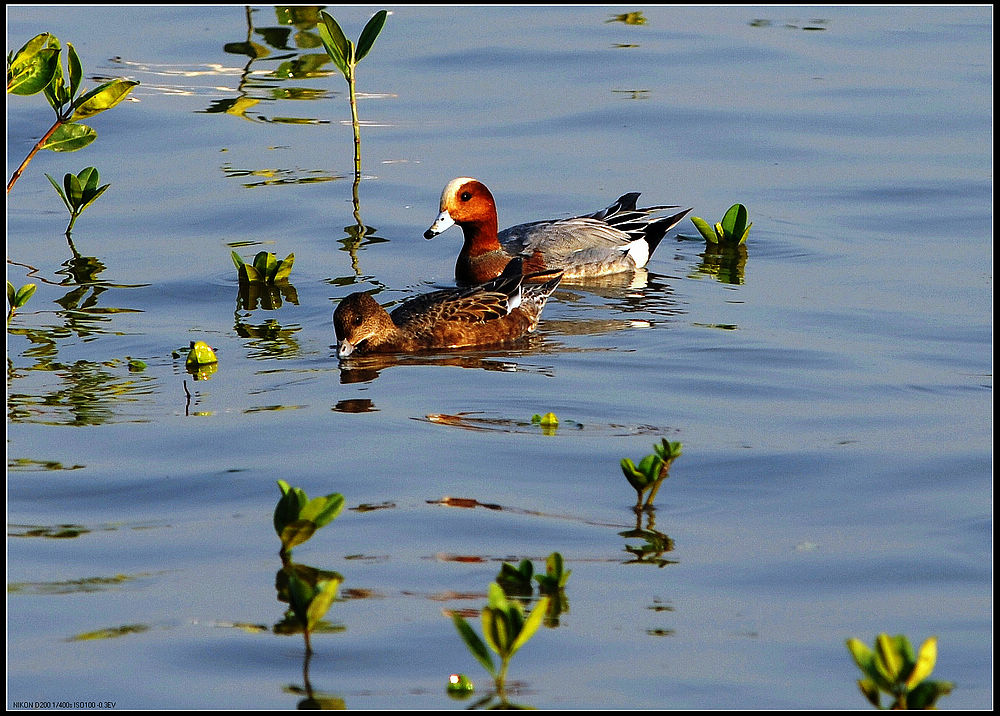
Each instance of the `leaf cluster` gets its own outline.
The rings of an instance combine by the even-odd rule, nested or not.
[[[39,148],[55,151],[75,151],[86,146],[96,139],[96,131],[78,122],[112,108],[124,100],[139,82],[119,78],[106,82],[83,94],[79,94],[83,76],[82,63],[72,43],[66,43],[67,65],[65,72],[60,61],[61,42],[51,33],[42,33],[29,40],[18,52],[7,54],[7,94],[24,95],[43,93],[57,115],[57,127]]]
[[[336,518],[344,507],[344,497],[337,492],[321,497],[316,497],[310,500],[302,489],[290,487],[283,479],[277,482],[282,493],[274,511],[273,524],[282,544],[282,553],[288,553],[294,547],[308,540],[316,531]]]
[[[289,254],[284,260],[278,260],[275,254],[264,251],[258,252],[251,263],[247,263],[233,250],[231,253],[232,259],[238,271],[240,284],[257,283],[275,284],[287,283],[294,263],[294,253]]]
[[[321,11],[320,16],[321,21],[317,27],[320,38],[328,54],[349,83],[352,82],[355,67],[370,51],[374,43],[384,26],[388,14],[387,10],[380,10],[372,16],[362,31],[357,44],[347,39],[343,31],[335,19],[325,11]]]
[[[682,452],[682,443],[669,441],[664,438],[661,443],[654,445],[654,453],[648,455],[641,459],[637,466],[630,458],[623,458],[620,463],[623,474],[636,491],[640,502],[644,493],[648,490],[653,490],[646,503],[647,508],[652,502],[656,491],[663,480],[669,476],[669,470],[672,463]]]
[[[548,605],[549,597],[542,597],[526,618],[520,601],[508,599],[500,585],[493,581],[488,587],[488,605],[481,610],[482,640],[463,617],[457,614],[453,614],[453,622],[470,652],[497,682],[498,690],[502,690],[502,682],[510,659],[535,633],[541,624]],[[502,659],[500,668],[495,667],[490,649]]]
[[[951,692],[953,684],[949,682],[927,680],[935,666],[937,655],[937,637],[929,637],[916,655],[907,637],[903,635],[890,636],[881,632],[876,638],[874,650],[856,638],[847,639],[846,646],[865,677],[857,681],[861,693],[877,708],[882,709],[881,692],[887,693],[893,700],[888,709],[932,709],[940,697]]]
[[[17,290],[10,281],[7,281],[7,298],[9,306],[8,318],[16,310],[24,306],[34,293],[37,287],[34,283],[26,284]]]
[[[76,219],[84,210],[90,206],[109,188],[110,184],[98,186],[100,180],[98,170],[94,167],[87,167],[77,175],[70,173],[64,175],[62,187],[50,174],[45,175],[58,193],[71,215],[71,219],[67,230],[69,234]]]
[[[721,222],[717,222],[712,228],[705,220],[692,215],[691,220],[705,240],[713,244],[744,244],[753,222],[748,222],[748,213],[746,207],[738,203],[731,206],[725,214]]]

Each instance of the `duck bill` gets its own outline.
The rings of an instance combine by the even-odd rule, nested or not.
[[[455,222],[447,210],[443,210],[431,226],[424,234],[424,238],[429,240],[451,227],[455,225]]]
[[[345,339],[338,344],[337,351],[338,358],[345,358],[351,355],[355,349],[355,344],[353,344],[348,340]]]

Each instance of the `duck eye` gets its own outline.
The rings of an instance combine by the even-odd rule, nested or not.
[[[470,200],[472,196],[470,191],[465,191],[461,193],[460,197],[461,201],[466,202]]]
[[[361,326],[363,322],[363,317],[359,315],[354,317],[352,321],[353,325],[357,326]]]

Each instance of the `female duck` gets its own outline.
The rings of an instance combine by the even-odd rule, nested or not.
[[[333,317],[338,346],[338,358],[344,358],[355,353],[396,353],[500,344],[512,342],[535,330],[547,299],[559,283],[562,274],[554,270],[541,275],[523,276],[519,261],[494,281],[472,287],[438,290],[407,300],[389,313],[375,301],[370,293],[360,292],[349,295],[338,304]],[[523,285],[524,278],[542,282]]]
[[[464,231],[464,243],[456,264],[456,280],[463,284],[480,283],[498,276],[515,256],[523,258],[523,271],[562,270],[564,278],[586,278],[618,273],[643,267],[666,233],[677,225],[690,209],[665,217],[654,217],[654,213],[677,206],[659,206],[636,209],[639,193],[625,194],[609,207],[587,215],[572,218],[540,221],[516,225],[498,233],[497,209],[493,196],[485,185],[474,179],[463,176],[448,183],[441,196],[440,214],[423,236],[429,240],[457,223]]]

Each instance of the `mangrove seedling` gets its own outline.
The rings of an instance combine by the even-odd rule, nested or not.
[[[112,108],[124,100],[139,82],[120,78],[106,82],[87,92],[79,94],[83,74],[82,63],[72,44],[67,43],[67,72],[64,73],[60,60],[61,44],[55,36],[49,33],[41,33],[27,42],[18,52],[7,54],[7,94],[30,95],[42,92],[57,115],[55,122],[41,137],[8,181],[7,188],[8,194],[36,153],[42,149],[60,152],[76,151],[85,147],[96,139],[97,131],[79,122]]]
[[[628,481],[637,492],[637,499],[636,510],[649,509],[663,480],[668,477],[669,470],[672,463],[682,453],[682,444],[678,442],[672,442],[662,439],[661,443],[654,446],[654,453],[646,456],[636,466],[630,458],[622,459],[620,463],[622,471]],[[651,491],[644,505],[642,498],[645,491]]]
[[[294,261],[294,253],[289,254],[284,260],[278,260],[275,254],[264,251],[258,252],[255,256],[252,263],[247,264],[235,251],[231,252],[232,259],[238,271],[239,281],[241,285],[252,283],[264,283],[270,285],[287,283]]]
[[[388,14],[387,10],[380,10],[372,16],[364,28],[356,45],[348,39],[334,18],[325,11],[321,11],[320,16],[321,21],[317,27],[320,38],[328,54],[346,79],[349,89],[349,97],[354,135],[355,157],[355,177],[359,180],[361,172],[360,145],[360,127],[357,110],[356,91],[356,66],[370,51],[374,43],[384,26]]]
[[[290,554],[292,548],[308,540],[316,531],[336,518],[344,507],[344,497],[338,493],[332,493],[326,496],[309,499],[306,493],[300,488],[293,488],[283,480],[276,481],[283,495],[276,505],[273,519],[274,527],[282,543],[281,554],[285,559]]]
[[[742,204],[736,203],[727,210],[721,222],[717,222],[712,228],[705,220],[692,215],[691,220],[706,241],[713,244],[745,244],[752,222],[748,223],[748,213],[746,207]]]
[[[36,284],[30,283],[26,284],[19,289],[15,289],[14,285],[9,281],[7,281],[7,298],[9,306],[7,317],[7,321],[10,321],[15,311],[24,306],[34,293],[37,287]]]
[[[110,184],[99,186],[99,171],[93,167],[87,167],[77,175],[70,173],[65,174],[62,188],[50,174],[45,174],[63,201],[69,212],[71,217],[65,232],[69,237],[76,220],[84,210],[94,203],[99,196],[104,193]]]
[[[497,694],[502,704],[506,704],[505,684],[506,676],[512,657],[537,631],[548,607],[549,597],[542,597],[525,619],[523,605],[517,600],[509,600],[500,585],[493,581],[488,588],[488,605],[482,609],[481,618],[484,643],[462,616],[456,613],[452,615],[455,626],[470,652],[493,678]],[[500,668],[495,667],[489,649],[500,657]]]
[[[953,687],[951,682],[927,680],[935,666],[937,654],[937,637],[930,637],[922,645],[916,656],[907,637],[903,635],[893,637],[881,632],[876,638],[874,650],[855,637],[848,639],[846,644],[864,677],[857,682],[860,690],[867,700],[878,709],[905,710],[919,710],[936,708],[936,702],[942,696],[950,693]],[[881,702],[881,692],[886,692],[893,702],[885,708]]]
[[[567,581],[573,570],[564,570],[563,563],[563,559],[560,553],[552,552],[546,560],[546,574],[537,574],[533,577],[538,583],[540,593],[548,595],[556,595],[564,588]]]
[[[463,699],[467,698],[474,692],[475,688],[474,683],[466,675],[455,673],[449,675],[446,691],[449,696],[456,699]]]

